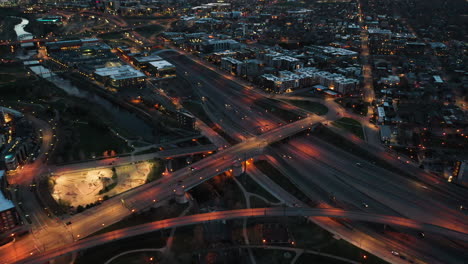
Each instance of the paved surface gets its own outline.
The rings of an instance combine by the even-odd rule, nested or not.
[[[393,216],[375,215],[359,212],[348,212],[338,209],[319,209],[297,208],[283,208],[265,208],[243,209],[226,211],[222,211],[186,216],[158,221],[113,231],[81,240],[69,245],[54,249],[20,262],[26,264],[39,263],[44,262],[65,254],[82,250],[118,240],[143,234],[149,232],[212,221],[226,220],[242,218],[257,217],[288,216],[320,216],[346,218],[357,220],[368,221],[401,226],[414,229],[423,230],[455,237],[468,242],[468,234],[464,234],[436,226],[425,224],[412,220]]]
[[[49,172],[53,173],[57,175],[68,173],[81,170],[86,170],[90,168],[94,169],[101,168],[105,168],[117,166],[126,164],[134,162],[144,161],[158,158],[159,159],[178,157],[199,154],[217,150],[217,146],[210,144],[208,145],[202,145],[193,147],[189,147],[165,150],[160,151],[151,153],[134,155],[119,157],[114,157],[105,159],[69,164],[61,166],[49,166]]]
[[[160,54],[176,65],[179,75],[186,75],[191,84],[203,98],[204,109],[209,110],[215,124],[228,134],[242,142],[234,146],[222,150],[206,159],[192,165],[193,171],[187,168],[173,173],[170,177],[140,187],[68,219],[72,224],[66,227],[56,228],[49,227],[48,232],[39,232],[34,235],[34,239],[30,236],[15,243],[15,250],[0,250],[0,261],[11,262],[32,254],[56,248],[73,240],[80,239],[108,225],[118,221],[135,211],[141,210],[162,199],[172,197],[172,189],[179,183],[187,190],[208,179],[231,168],[234,162],[259,155],[264,147],[276,141],[305,129],[318,122],[331,121],[338,118],[331,113],[325,117],[313,116],[288,124],[292,120],[283,120],[255,104],[256,100],[264,99],[265,96],[229,75],[221,73],[210,66],[169,50]],[[312,186],[315,200],[325,200],[323,192],[329,189],[337,191],[336,197],[351,197],[350,206],[357,207],[360,202],[370,197],[383,202],[369,201],[369,208],[396,215],[408,215],[415,219],[424,219],[429,216],[430,224],[438,224],[464,232],[467,221],[445,205],[451,201],[441,202],[437,201],[452,192],[459,200],[467,197],[465,193],[419,170],[411,164],[405,164],[393,157],[388,160],[415,175],[419,182],[393,182],[394,175],[370,166],[363,178],[353,161],[345,163],[345,158],[339,158],[340,165],[333,165],[334,155],[340,152],[327,147],[319,152],[314,152],[314,145],[300,141],[297,145],[287,143],[280,153],[291,153],[298,157],[294,164],[299,169],[286,175],[299,177],[312,182],[303,186]],[[321,218],[322,224],[326,221],[327,229],[362,247],[383,258],[395,262],[388,247],[402,248],[429,263],[442,263],[435,255],[437,241],[407,245],[398,237],[375,236],[375,233],[359,224],[351,223],[360,227],[351,233],[331,219]],[[331,185],[322,184],[309,174],[315,170],[324,175],[321,179]],[[373,153],[387,158],[376,143],[376,147],[364,145]],[[275,104],[296,113],[303,113],[287,104]],[[325,161],[311,158],[323,155],[328,157]],[[286,164],[282,163],[277,166],[287,172]],[[380,172],[386,181],[379,182]],[[348,138],[354,142],[363,143],[354,138]],[[430,189],[427,193],[417,188]],[[419,200],[411,201],[413,195]],[[349,186],[358,191],[349,190]],[[314,169],[308,168],[313,163]],[[315,193],[318,189],[321,193]],[[440,208],[444,209],[439,213]]]
[[[173,190],[180,182],[184,189],[188,190],[217,175],[232,168],[233,164],[239,160],[257,155],[265,146],[306,129],[318,122],[323,121],[322,117],[313,116],[285,125],[221,151],[191,165],[194,170],[188,169],[183,169],[175,172],[169,176],[157,181],[139,187],[105,201],[100,205],[57,222],[61,223],[70,222],[69,226],[63,224],[56,227],[50,226],[46,229],[40,230],[33,235],[26,236],[14,244],[16,250],[0,249],[1,263],[12,263],[32,254],[36,254],[40,251],[47,251],[74,240],[80,239],[121,220],[134,212],[148,208],[158,201],[173,197]]]

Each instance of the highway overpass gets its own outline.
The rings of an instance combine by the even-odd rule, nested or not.
[[[71,245],[67,245],[38,254],[21,261],[15,262],[26,264],[43,263],[66,254],[83,250],[119,240],[136,236],[150,232],[166,229],[215,221],[255,217],[303,216],[311,216],[324,217],[341,218],[385,224],[430,232],[441,235],[464,241],[468,241],[468,233],[463,233],[442,227],[428,224],[405,218],[386,215],[381,215],[359,212],[354,212],[337,209],[296,208],[295,208],[281,207],[277,208],[259,208],[222,211],[185,216],[157,221],[113,231],[77,241]]]
[[[56,166],[50,166],[49,168],[51,173],[58,174],[69,173],[73,171],[86,170],[90,168],[94,169],[99,168],[111,167],[129,163],[143,161],[158,158],[162,159],[169,158],[174,158],[205,153],[214,151],[218,150],[216,146],[212,144],[207,144],[209,145],[204,145],[164,150],[151,153],[142,154],[134,155],[113,157],[102,159],[68,164],[64,165]]]

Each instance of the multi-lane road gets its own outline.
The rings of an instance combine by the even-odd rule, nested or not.
[[[462,232],[468,232],[467,218],[465,214],[458,210],[459,200],[446,193],[414,179],[410,179],[381,168],[343,151],[315,137],[309,139],[294,139],[285,144],[275,147],[272,153],[283,153],[270,160],[273,165],[283,168],[284,172],[293,182],[303,187],[303,191],[322,206],[333,207],[338,206],[348,210],[361,210],[381,214],[388,214],[407,217],[413,219],[423,219],[428,222],[454,228]],[[412,234],[417,238],[413,240],[406,239],[400,241],[396,245],[386,242],[387,253],[396,248],[415,259],[419,259],[431,263],[462,263],[465,252],[463,247],[443,238],[427,236],[423,239],[418,238],[417,232]],[[384,235],[364,228],[365,232],[376,237],[382,237],[381,241],[389,240]],[[401,239],[402,235],[393,239]],[[357,225],[358,229],[362,229]]]
[[[464,241],[468,241],[468,234],[459,233],[455,231],[399,217],[383,215],[377,215],[360,212],[351,212],[338,209],[321,209],[299,208],[289,208],[281,207],[279,208],[262,208],[244,209],[225,211],[218,211],[209,213],[186,216],[163,220],[117,230],[83,239],[72,244],[56,248],[21,261],[20,263],[29,264],[46,262],[60,256],[70,253],[135,236],[150,232],[177,227],[196,224],[213,221],[237,219],[240,218],[263,217],[290,216],[310,216],[319,217],[323,216],[337,218],[342,218],[380,223],[437,233],[456,238]]]
[[[205,65],[173,51],[160,54],[177,66],[178,74],[189,80],[194,88],[204,100],[206,108],[214,112],[215,120],[211,120],[228,134],[242,142],[224,149],[190,166],[194,169],[187,168],[177,171],[158,181],[144,185],[64,220],[70,225],[48,226],[40,231],[15,242],[15,250],[0,248],[0,259],[6,263],[17,261],[27,256],[54,249],[85,237],[134,213],[149,207],[161,200],[173,197],[175,187],[179,185],[188,190],[216,175],[231,168],[235,162],[259,155],[266,146],[310,127],[317,123],[340,118],[332,113],[322,117],[313,115],[291,122],[278,117],[256,104],[257,100],[265,100],[265,96],[234,80],[228,75],[208,69]],[[362,203],[368,204],[368,212],[407,217],[422,222],[440,226],[467,234],[466,216],[455,210],[453,204],[467,196],[443,182],[436,181],[430,175],[422,174],[410,165],[402,164],[403,168],[420,176],[414,181],[362,161],[355,161],[356,157],[327,146],[318,147],[306,139],[294,139],[277,147],[275,153],[287,153],[294,158],[287,161],[297,169],[288,176],[293,176],[295,181],[303,181],[305,187],[315,187],[308,193],[324,204],[329,203],[326,198],[314,192],[318,189],[333,194],[340,203],[355,210],[363,210]],[[360,238],[359,245],[388,260],[392,248],[401,246],[402,242],[393,237],[388,237],[377,243],[375,238],[366,233],[374,234],[359,224],[352,236]],[[429,254],[434,248],[432,244],[426,243],[423,248],[416,249],[420,244],[403,246],[419,258],[425,251],[431,258],[420,258],[429,263],[433,256]],[[322,218],[321,225],[339,234],[344,233],[341,226],[335,222],[327,222],[326,227]],[[291,105],[278,103],[278,106],[296,111]],[[452,199],[448,194],[452,191],[458,198]],[[348,240],[353,240],[348,233],[342,236]],[[356,163],[363,163],[365,167],[356,166]],[[284,168],[284,163],[274,164]],[[370,152],[380,154],[375,149]],[[79,244],[74,242],[71,247]]]
[[[192,169],[184,169],[176,171],[169,177],[144,185],[127,192],[120,196],[114,197],[97,206],[63,220],[70,225],[48,226],[14,243],[14,249],[0,248],[0,258],[3,263],[10,263],[21,259],[27,256],[50,250],[56,247],[85,237],[103,228],[119,221],[131,214],[147,208],[161,200],[174,197],[174,189],[179,185],[188,190],[217,175],[232,168],[234,163],[260,154],[261,150],[268,145],[307,129],[318,122],[324,121],[322,117],[312,116],[283,126],[256,137],[251,138],[232,147],[223,150],[191,165]]]

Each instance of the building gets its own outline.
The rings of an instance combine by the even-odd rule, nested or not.
[[[337,93],[348,94],[357,91],[359,82],[357,79],[347,78],[340,74],[323,71],[319,71],[315,68],[311,67],[297,69],[294,73],[289,71],[280,71],[278,76],[271,74],[265,74],[261,76],[261,82],[263,86],[268,91],[272,91],[278,93],[289,92],[295,89],[300,88],[310,87],[316,84],[322,85],[332,90]]]
[[[165,60],[160,60],[156,61],[153,61],[149,63],[150,67],[149,66],[148,70],[151,74],[156,76],[160,78],[170,77],[174,77],[176,74],[176,66]]]
[[[55,41],[47,42],[45,43],[46,49],[48,53],[56,51],[74,49],[78,49],[84,45],[84,44],[97,43],[99,42],[99,39],[93,38],[89,38],[87,39],[79,39],[71,40]]]
[[[290,56],[277,56],[273,58],[272,58],[270,67],[271,66],[278,69],[291,71],[299,69],[303,67],[303,63],[298,59]]]
[[[172,77],[176,75],[176,66],[163,59],[159,56],[154,54],[146,54],[142,55],[138,54],[137,55],[129,54],[129,58],[130,58],[133,64],[143,71],[148,75],[150,75],[162,78],[168,77]]]
[[[456,182],[461,183],[459,184],[467,185],[468,187],[468,161],[464,160],[466,161],[460,161],[456,162],[454,170],[454,177],[456,178]]]
[[[382,125],[381,127],[380,125],[380,137],[382,142],[386,143],[390,141],[392,134],[390,126],[386,125]]]
[[[140,53],[136,54],[128,54],[133,64],[141,69],[144,69],[150,66],[150,62],[163,60],[160,56],[152,54],[145,54],[141,55]]]
[[[25,163],[27,161],[29,152],[28,151],[28,145],[24,140],[23,142],[20,138],[16,138],[4,146],[3,150],[0,153],[0,168],[8,171],[17,169],[18,166]]]
[[[426,44],[422,42],[407,42],[405,46],[405,51],[407,55],[417,56],[419,55],[423,55],[425,51],[426,48]]]
[[[14,205],[9,199],[7,199],[3,192],[7,184],[5,177],[5,171],[0,169],[0,227],[0,235],[11,230],[20,225],[20,221]]]
[[[141,72],[135,69],[129,65],[123,65],[123,66],[99,68],[95,70],[94,75],[96,79],[104,84],[104,85],[116,88],[136,88],[143,87],[145,79],[145,75]]]
[[[196,118],[192,115],[186,112],[182,111],[178,111],[175,113],[177,122],[181,128],[189,129],[191,130],[195,130],[195,128]]]
[[[242,65],[241,66],[241,76],[248,78],[256,77],[256,76],[260,75],[261,71],[262,71],[263,65],[262,61],[255,59],[247,59],[249,60],[244,60]]]
[[[241,72],[241,67],[243,63],[243,62],[240,61],[231,57],[225,57],[221,59],[221,68],[226,71],[227,71],[232,74],[239,75]]]
[[[205,53],[209,53],[222,51],[229,50],[238,50],[240,47],[240,43],[234,40],[230,39],[221,40],[213,39],[212,39],[204,41],[201,45],[201,51]]]
[[[386,116],[385,112],[384,107],[380,106],[378,108],[377,106],[378,119],[378,123],[382,124],[383,122],[384,124]]]

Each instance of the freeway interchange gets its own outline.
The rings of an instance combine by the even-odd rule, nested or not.
[[[65,245],[29,259],[21,263],[30,264],[44,262],[59,256],[97,246],[150,232],[188,225],[192,225],[212,221],[227,220],[241,218],[262,217],[295,216],[316,216],[339,217],[365,221],[369,221],[418,229],[455,237],[468,242],[468,235],[456,232],[435,226],[419,223],[415,221],[403,218],[381,215],[375,215],[358,212],[348,212],[337,209],[317,209],[295,208],[284,208],[264,208],[242,209],[226,211],[217,211],[209,213],[199,214],[168,219],[163,220],[126,228],[90,237],[79,241],[72,245]]]
[[[54,224],[52,220],[43,228],[15,242],[14,248],[0,248],[0,263],[35,263],[35,255],[40,260],[46,260],[70,251],[77,251],[95,245],[84,238],[107,226],[117,222],[131,214],[152,206],[155,202],[173,197],[175,186],[182,182],[185,191],[233,167],[233,163],[263,155],[286,176],[301,187],[306,194],[319,204],[324,211],[339,205],[342,213],[360,211],[377,219],[381,216],[393,217],[416,223],[426,224],[465,236],[468,232],[468,219],[464,212],[457,210],[460,203],[468,200],[467,193],[457,187],[438,180],[432,176],[392,157],[385,156],[377,149],[368,148],[366,141],[359,143],[377,156],[412,174],[413,178],[403,176],[356,157],[313,136],[295,137],[270,147],[270,145],[308,129],[312,129],[316,124],[337,119],[341,110],[332,103],[325,102],[330,110],[326,116],[316,116],[279,101],[279,106],[296,113],[302,117],[297,120],[283,120],[254,103],[269,96],[252,89],[228,75],[209,68],[204,63],[176,51],[170,50],[159,54],[177,67],[177,75],[186,78],[203,101],[204,111],[209,111],[211,120],[225,132],[240,142],[191,165],[196,171],[189,168],[181,169],[162,179],[139,187],[119,196],[110,199],[97,206],[63,220],[72,225]],[[408,263],[390,253],[395,249],[406,254],[411,259],[419,263],[462,263],[466,253],[466,241],[454,240],[439,234],[428,235],[427,239],[417,239],[409,243],[396,236],[384,235],[362,223],[351,221],[352,230],[329,218],[311,216],[310,219],[332,233],[392,263]],[[307,206],[299,203],[303,216],[307,216]],[[287,193],[278,199],[286,200]],[[299,209],[291,209],[299,215]],[[422,229],[420,224],[412,227]],[[230,214],[235,212],[225,212],[219,214]],[[155,229],[148,228],[145,233]],[[331,192],[335,198],[330,199]]]

